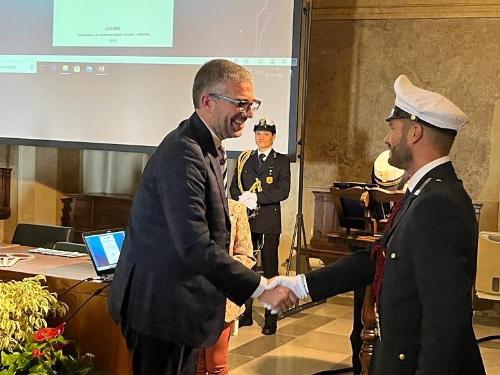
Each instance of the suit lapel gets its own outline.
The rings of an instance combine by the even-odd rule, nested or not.
[[[219,188],[220,195],[223,202],[225,212],[228,218],[229,218],[229,213],[227,201],[227,197],[225,193],[224,184],[219,161],[217,156],[217,158],[212,155],[213,154],[207,153],[210,163],[210,165],[212,170],[215,175]]]
[[[409,194],[405,199],[403,206],[397,214],[389,230],[384,236],[382,243],[387,244],[392,234],[395,230],[403,217],[408,210],[416,196],[411,193],[409,193]]]
[[[247,162],[250,169],[251,167],[257,176],[259,172],[258,161],[258,151],[254,150],[251,155]]]
[[[406,198],[403,206],[400,211],[395,218],[394,222],[389,230],[384,236],[381,242],[387,244],[392,234],[395,230],[414,200],[418,197],[428,183],[430,183],[432,179],[438,179],[439,177],[448,180],[457,179],[457,177],[451,162],[447,162],[438,166],[431,170],[422,177],[415,187],[413,192]]]
[[[202,150],[208,157],[210,166],[214,174],[219,187],[220,196],[223,203],[224,209],[226,216],[226,223],[230,223],[227,199],[224,188],[224,184],[217,152],[211,133],[206,126],[195,112],[190,118],[192,126],[190,136],[199,143]]]

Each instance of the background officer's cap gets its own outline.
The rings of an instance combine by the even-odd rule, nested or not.
[[[405,174],[405,171],[390,165],[388,160],[390,155],[390,150],[386,150],[381,153],[378,156],[375,160],[373,166],[373,182],[377,183],[380,187],[388,188],[398,186],[401,182]]]
[[[457,132],[468,122],[467,117],[464,112],[448,99],[437,93],[425,90],[417,87],[411,83],[407,76],[401,75],[396,80],[394,84],[394,88],[396,95],[395,106],[386,121],[394,119],[405,118],[442,129],[448,129]]]
[[[259,131],[268,131],[272,133],[272,134],[276,134],[276,127],[274,121],[270,119],[266,118],[261,118],[258,123],[254,125],[254,132]]]

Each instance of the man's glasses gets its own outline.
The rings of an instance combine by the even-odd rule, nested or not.
[[[219,94],[213,93],[209,93],[208,95],[217,99],[220,99],[228,102],[234,105],[238,108],[243,112],[249,112],[247,111],[251,110],[254,112],[258,110],[261,104],[261,101],[256,99],[250,102],[249,100],[243,99],[236,99],[232,98]]]

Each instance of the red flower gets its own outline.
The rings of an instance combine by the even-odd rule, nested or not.
[[[61,324],[54,328],[46,327],[48,328],[43,328],[39,330],[34,333],[34,340],[38,342],[42,342],[47,340],[56,338],[62,334],[64,330],[64,327],[65,323],[61,323]]]
[[[44,356],[45,354],[45,353],[38,349],[34,349],[32,352],[33,357],[35,358],[39,358]]]

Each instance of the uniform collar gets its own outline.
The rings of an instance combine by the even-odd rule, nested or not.
[[[271,153],[272,149],[272,147],[269,148],[269,149],[263,152],[261,152],[261,151],[257,149],[258,157],[262,154],[266,155],[265,156],[265,158],[263,159],[267,160],[268,155]]]
[[[415,188],[421,179],[430,171],[438,166],[450,161],[451,161],[449,155],[433,160],[422,167],[415,173],[413,175],[409,180],[408,183],[408,191],[413,192]]]

